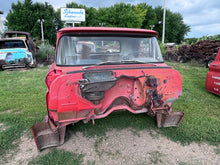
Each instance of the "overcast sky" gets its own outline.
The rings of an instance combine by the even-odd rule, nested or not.
[[[189,32],[187,37],[200,37],[210,35],[220,34],[220,4],[219,0],[166,0],[166,8],[171,10],[173,12],[179,12],[183,16],[185,24],[189,25],[191,28],[191,32]],[[115,4],[121,2],[135,4],[144,2],[154,7],[159,6],[164,6],[164,0],[108,0],[75,0],[75,2],[79,4],[83,4],[89,7],[93,7],[97,8],[102,7],[108,7]],[[31,0],[34,2],[49,2],[56,9],[60,7],[65,7],[66,3],[73,2],[69,0]],[[17,0],[8,0],[0,3],[0,11],[4,11],[6,13],[2,17],[4,19],[11,8],[11,2],[17,3]],[[25,0],[19,0],[22,2]]]

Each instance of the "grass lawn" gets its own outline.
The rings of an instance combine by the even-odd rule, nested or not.
[[[44,83],[44,81],[48,68],[42,69],[37,69],[14,71],[1,71],[0,74],[0,121],[1,125],[0,128],[1,132],[0,133],[0,155],[4,154],[7,150],[15,147],[18,143],[17,139],[19,139],[24,131],[29,131],[30,126],[36,122],[43,121],[43,117],[46,113],[46,107],[45,98],[46,86]]]
[[[105,132],[112,128],[119,129],[130,128],[136,132],[145,129],[157,131],[159,133],[164,135],[174,141],[177,141],[186,144],[192,142],[207,142],[214,145],[220,144],[220,97],[206,91],[205,86],[205,80],[208,69],[201,65],[189,63],[184,64],[169,62],[168,65],[171,65],[181,73],[183,81],[183,88],[182,95],[172,106],[174,111],[181,111],[185,113],[185,116],[179,128],[166,128],[158,129],[156,126],[155,121],[145,114],[134,115],[128,112],[117,112],[113,113],[106,118],[95,120],[95,126],[90,122],[86,124],[79,122],[74,125],[67,128],[69,132],[72,130],[75,132],[79,131],[84,133],[87,136],[92,136],[96,135],[100,136],[105,135]],[[0,72],[0,152],[0,156],[4,155],[11,149],[15,150],[17,145],[19,144],[19,139],[25,132],[31,137],[30,128],[33,123],[42,122],[44,117],[47,113],[45,100],[46,86],[44,81],[48,68],[35,68],[35,69],[20,71],[6,71]],[[40,160],[29,162],[32,164],[38,163],[45,160],[48,157],[55,157],[60,154],[61,157],[66,152],[53,150],[53,151]],[[80,162],[82,158],[82,155],[72,157],[71,153],[69,157],[75,158]]]

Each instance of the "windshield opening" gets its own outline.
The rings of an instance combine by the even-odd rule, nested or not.
[[[23,41],[21,40],[13,40],[11,41],[0,41],[0,49],[4,49],[19,48],[26,48],[26,47]]]
[[[118,37],[102,36],[82,37],[70,36],[64,36],[60,38],[58,45],[56,60],[57,65],[96,65],[102,63],[109,62],[118,64],[122,62],[125,63],[125,61],[130,62],[155,63],[163,62],[162,56],[157,41],[156,37],[128,37],[122,36]]]

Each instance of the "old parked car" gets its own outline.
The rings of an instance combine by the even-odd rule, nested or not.
[[[57,32],[56,52],[56,60],[51,66],[46,77],[47,92],[46,97],[48,115],[44,123],[39,123],[35,124],[31,127],[31,131],[36,143],[38,150],[53,146],[58,146],[64,142],[65,132],[66,126],[82,120],[85,123],[92,120],[103,118],[115,111],[123,110],[127,110],[135,114],[144,113],[155,119],[158,127],[178,127],[184,116],[183,112],[172,112],[171,104],[181,96],[182,92],[182,79],[180,74],[171,67],[164,63],[157,40],[157,32],[151,30],[127,28],[78,27],[66,28],[62,29]],[[87,43],[94,43],[97,51],[92,51],[91,47]],[[77,43],[86,43],[80,46],[81,50],[77,47]],[[112,51],[101,51],[110,49]]]
[[[29,49],[29,50],[32,54],[34,58],[34,60],[37,53],[37,49],[38,49],[34,43],[32,38],[30,34],[31,33],[20,31],[6,31],[3,33],[3,37],[1,38],[22,38],[26,40],[26,43]]]
[[[220,95],[220,49],[219,49],[218,53],[215,59],[209,66],[209,70],[207,74],[206,81],[206,88],[208,91],[218,95]]]
[[[30,53],[29,48],[27,44],[27,40],[22,38],[3,38],[1,39],[0,40],[0,57],[1,69],[22,68],[20,67],[32,67],[34,64],[33,56],[31,52]]]
[[[11,54],[8,54],[8,58],[7,59],[3,58],[7,56],[6,55],[2,49],[2,51],[0,59],[0,67],[5,64],[7,64],[7,66],[3,66],[4,69],[8,69],[20,67],[34,67],[36,64],[36,58],[38,47],[36,47],[30,35],[30,33],[21,31],[5,31],[2,36],[2,40],[6,39],[11,40],[18,39],[16,40],[20,42],[20,47],[18,43],[14,43],[7,45],[0,45],[4,48],[3,49],[6,47],[7,49],[10,48],[11,48],[13,49]],[[21,53],[21,48],[23,47],[24,48],[28,51],[22,51],[23,52],[27,52],[25,53]],[[19,51],[16,54],[16,50],[12,48],[14,48],[16,47],[19,46],[17,50]],[[24,58],[24,54],[26,54],[27,58],[26,56],[25,59],[21,57],[22,55]],[[11,53],[9,52],[12,50],[6,50],[7,53]],[[24,42],[23,46],[21,44],[21,42]],[[31,57],[31,62],[26,60],[29,60]]]

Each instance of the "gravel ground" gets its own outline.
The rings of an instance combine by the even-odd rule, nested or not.
[[[199,145],[195,143],[185,146],[183,146],[170,140],[165,137],[163,137],[155,132],[149,132],[148,130],[137,132],[127,129],[118,131],[116,130],[111,130],[104,135],[106,136],[89,138],[82,135],[82,133],[78,132],[70,137],[63,145],[56,149],[62,149],[76,153],[84,155],[83,161],[84,160],[83,164],[95,162],[96,165],[101,165],[124,164],[129,165],[146,164],[166,164],[178,165],[182,164],[187,165],[219,165],[220,159],[220,155],[215,153],[216,146],[211,146],[204,143]],[[19,151],[11,157],[8,155],[10,162],[7,163],[7,165],[26,164],[35,157],[40,154],[48,153],[51,149],[47,149],[39,153],[38,152],[35,146],[34,140],[23,136],[21,139],[21,143],[19,147]]]

